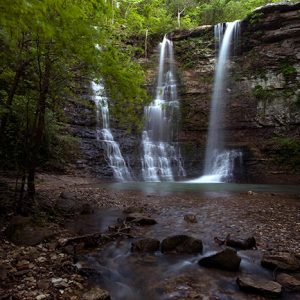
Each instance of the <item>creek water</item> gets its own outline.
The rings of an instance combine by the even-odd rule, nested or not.
[[[171,194],[176,192],[195,192],[199,193],[220,192],[246,192],[250,191],[255,192],[285,193],[300,193],[300,185],[281,185],[259,184],[248,184],[226,183],[217,183],[213,182],[209,183],[200,183],[196,181],[191,180],[189,181],[165,182],[150,183],[142,182],[118,183],[113,183],[108,185],[108,187],[118,190],[137,190],[142,191],[146,193],[167,194]]]
[[[151,300],[218,299],[227,300],[266,299],[260,296],[248,295],[240,291],[236,284],[236,278],[242,274],[249,274],[257,278],[262,278],[273,280],[273,273],[260,266],[262,252],[258,250],[237,251],[242,260],[239,272],[229,272],[213,269],[202,268],[198,264],[198,260],[214,251],[219,251],[220,247],[214,243],[212,233],[221,231],[221,224],[226,222],[217,218],[216,210],[223,209],[216,207],[212,209],[208,203],[201,202],[202,197],[198,197],[200,206],[180,203],[172,200],[172,206],[165,205],[159,206],[159,212],[153,213],[158,222],[155,226],[136,227],[132,235],[159,239],[160,241],[168,236],[176,234],[186,234],[202,240],[204,245],[203,253],[196,255],[164,255],[159,251],[152,254],[139,254],[131,252],[131,244],[135,239],[121,239],[108,244],[104,249],[88,253],[81,258],[87,266],[95,270],[90,278],[90,282],[108,290],[113,300]],[[187,194],[205,195],[210,199],[224,201],[237,192],[253,190],[257,192],[264,191],[280,193],[295,193],[300,192],[299,186],[269,185],[208,184],[173,183],[167,182],[155,183],[135,182],[122,184],[118,183],[105,185],[107,189],[137,191],[149,197],[149,203],[152,196],[159,197],[159,201],[167,200],[166,195],[176,196],[181,193]],[[90,224],[84,229],[91,230],[91,223],[101,230],[106,226],[118,223],[118,219],[123,217],[122,210],[104,209],[91,216],[91,222],[85,219],[83,223],[76,222],[75,229],[80,232],[84,232],[80,227],[84,228],[86,223]],[[200,214],[201,207],[201,217],[196,224],[191,224],[184,221],[183,215],[190,213]],[[300,300],[300,295],[284,293],[281,299],[292,300]]]

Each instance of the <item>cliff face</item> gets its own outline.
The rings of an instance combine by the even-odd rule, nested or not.
[[[78,139],[80,144],[80,149],[79,153],[76,157],[70,158],[69,168],[73,172],[78,172],[102,178],[113,179],[113,172],[111,168],[108,164],[108,161],[105,143],[97,140],[97,131],[96,108],[93,99],[92,90],[88,81],[78,89],[79,99],[73,99],[73,101],[69,101],[65,109],[67,128],[68,133]],[[110,123],[111,127],[111,131],[115,141],[119,144],[121,152],[129,167],[133,174],[139,175],[141,170],[140,153],[140,136],[138,135],[130,134],[123,129],[118,128],[117,121],[112,119]],[[101,119],[99,123],[103,123]],[[138,176],[136,179],[140,179]]]
[[[231,58],[227,94],[228,100],[225,120],[222,126],[225,135],[226,147],[231,148],[242,149],[244,158],[243,169],[238,176],[239,180],[248,182],[293,183],[299,182],[300,156],[300,19],[299,11],[300,4],[294,5],[272,5],[257,10],[241,23],[240,46],[236,54]],[[189,176],[198,176],[202,174],[204,156],[214,72],[215,56],[213,29],[209,26],[204,26],[190,31],[181,31],[172,33],[180,80],[180,95],[182,106],[182,122],[180,138],[182,152],[185,162],[185,167]]]
[[[256,11],[241,23],[240,45],[229,63],[230,74],[228,80],[226,116],[222,126],[225,136],[226,148],[241,149],[243,153],[243,164],[236,169],[236,180],[242,182],[275,183],[291,183],[296,184],[300,182],[300,34],[300,4],[293,5],[271,5]],[[188,177],[197,177],[202,175],[210,105],[214,77],[215,57],[215,46],[212,26],[204,26],[191,30],[175,31],[170,35],[174,43],[175,57],[178,65],[179,91],[182,112],[179,141],[186,171]],[[76,168],[105,178],[111,178],[113,174],[107,163],[104,146],[96,140],[96,112],[90,96],[85,96],[82,105],[74,102],[67,106],[66,110],[69,120],[71,134],[78,137],[81,143],[82,155],[77,158]],[[123,155],[137,179],[141,179],[141,134],[130,135],[119,129],[116,121],[111,120],[112,133],[119,144]],[[157,70],[158,52],[154,51],[148,60],[141,62],[146,70],[149,90],[153,89]],[[85,90],[85,95],[91,92]]]

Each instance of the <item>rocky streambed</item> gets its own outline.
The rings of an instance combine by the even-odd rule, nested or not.
[[[291,194],[232,192],[183,192],[159,194],[154,191],[148,192],[111,190],[106,184],[87,178],[42,175],[40,179],[39,188],[40,222],[33,222],[25,218],[15,217],[3,224],[0,248],[0,267],[1,273],[0,299],[110,299],[216,299],[262,299],[279,296],[283,299],[300,299],[299,288],[300,272],[299,268],[300,236],[299,196]]]

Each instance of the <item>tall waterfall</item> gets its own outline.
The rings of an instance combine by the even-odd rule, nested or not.
[[[143,152],[142,163],[142,174],[145,181],[173,181],[175,177],[180,177],[185,176],[185,171],[182,164],[182,161],[178,147],[174,146],[173,142],[177,135],[177,121],[179,114],[179,103],[177,95],[177,89],[175,75],[175,62],[172,42],[165,37],[160,45],[159,70],[155,98],[149,106],[145,107],[144,111],[145,119],[145,125],[142,137]]]
[[[96,106],[96,111],[97,129],[96,127],[97,140],[102,142],[106,152],[108,163],[112,170],[115,178],[120,181],[128,181],[133,179],[129,171],[125,161],[121,153],[120,148],[117,142],[115,142],[111,131],[109,123],[110,123],[109,116],[108,98],[106,98],[103,84],[98,84],[93,81],[92,84],[92,89],[94,94],[93,98]],[[100,121],[102,118],[102,126],[100,126]]]
[[[240,25],[239,21],[223,24],[219,24],[214,27],[214,31],[216,42],[216,50],[220,49],[215,70],[215,76],[209,121],[208,137],[206,147],[204,171],[204,175],[201,177],[192,181],[193,182],[222,182],[231,177],[232,175],[235,160],[241,157],[241,152],[234,150],[224,150],[224,136],[221,128],[224,121],[224,113],[226,105],[227,95],[228,60],[230,55],[230,51],[237,49],[235,44],[239,35]],[[224,32],[224,26],[226,26],[225,33]],[[231,46],[233,41],[233,48]]]

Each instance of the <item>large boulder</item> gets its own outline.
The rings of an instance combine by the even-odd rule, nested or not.
[[[238,271],[240,265],[241,259],[237,254],[236,250],[229,248],[227,248],[215,254],[205,257],[201,258],[198,263],[199,265],[210,268],[216,268],[228,271]]]
[[[282,288],[280,284],[276,282],[268,280],[257,278],[255,278],[248,276],[245,275],[237,278],[237,283],[239,287],[241,290],[249,293],[253,293],[261,295],[265,297],[280,297],[282,290]]]
[[[168,253],[172,252],[174,253],[189,254],[198,253],[202,252],[203,248],[203,245],[201,240],[185,235],[175,235],[166,238],[162,241],[161,246],[161,251],[164,253]]]
[[[132,242],[131,252],[155,252],[159,250],[160,245],[160,241],[155,239],[149,238],[145,238]]]
[[[278,269],[288,271],[296,271],[300,268],[300,264],[298,260],[295,257],[295,256],[289,253],[278,253],[276,254],[264,254],[261,263],[262,266],[266,268],[273,269]]]

